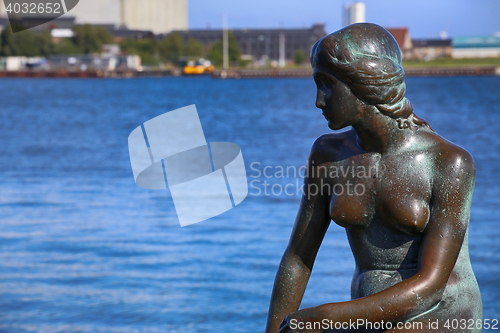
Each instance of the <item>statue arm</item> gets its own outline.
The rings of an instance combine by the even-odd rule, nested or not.
[[[289,243],[281,260],[275,280],[270,305],[266,329],[265,333],[277,333],[280,324],[287,315],[298,310],[304,294],[312,269],[319,248],[330,223],[330,218],[328,212],[328,200],[322,191],[323,179],[311,177],[305,177],[302,198],[290,239]],[[319,164],[315,159],[315,150],[314,145],[308,161],[308,175],[318,175],[318,172],[312,173],[310,167]]]
[[[425,230],[419,256],[419,268],[415,275],[381,292],[362,298],[346,302],[324,304],[316,307],[304,309],[291,314],[288,318],[288,325],[279,332],[296,332],[290,328],[290,320],[297,322],[320,322],[324,319],[335,322],[348,322],[352,320],[363,319],[372,322],[404,321],[430,310],[441,301],[442,296],[459,254],[468,226],[472,193],[474,185],[475,170],[472,158],[467,152],[460,150],[458,154],[454,153],[448,153],[449,157],[443,156],[436,163],[432,197],[431,202],[431,215]]]

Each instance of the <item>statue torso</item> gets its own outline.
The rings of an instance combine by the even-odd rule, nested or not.
[[[356,268],[352,283],[352,298],[363,297],[383,290],[417,273],[420,245],[431,215],[432,205],[432,188],[434,177],[440,176],[434,171],[441,149],[449,143],[435,134],[423,133],[420,139],[418,135],[412,144],[385,155],[364,151],[357,146],[354,130],[326,139],[324,151],[326,158],[321,164],[325,169],[318,168],[324,180],[324,190],[329,196],[329,213],[333,221],[346,229],[348,238],[356,263]],[[464,247],[450,280],[460,281],[463,274],[469,276],[471,272],[466,241]]]

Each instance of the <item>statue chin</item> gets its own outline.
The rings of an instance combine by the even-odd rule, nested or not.
[[[335,124],[330,121],[328,121],[328,127],[332,130],[336,130],[334,131],[345,129],[350,126],[342,125]]]

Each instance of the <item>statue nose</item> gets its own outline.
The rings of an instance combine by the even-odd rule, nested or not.
[[[316,107],[321,109],[325,107],[324,94],[322,92],[318,91],[317,94],[316,103]]]

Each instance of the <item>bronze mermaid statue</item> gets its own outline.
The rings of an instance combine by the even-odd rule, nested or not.
[[[471,266],[468,250],[468,229],[471,201],[475,178],[474,161],[469,153],[438,135],[426,121],[414,114],[412,104],[405,96],[406,88],[400,48],[392,35],[376,24],[360,23],[346,27],[319,40],[311,51],[313,77],[317,87],[316,107],[321,109],[330,129],[343,131],[323,135],[314,142],[309,155],[303,195],[290,239],[277,272],[270,304],[266,333],[317,332],[481,332],[482,306],[479,288]],[[345,228],[356,266],[351,286],[351,300],[324,304],[299,310],[317,253],[331,221]],[[352,172],[337,172],[340,170],[357,170]]]

